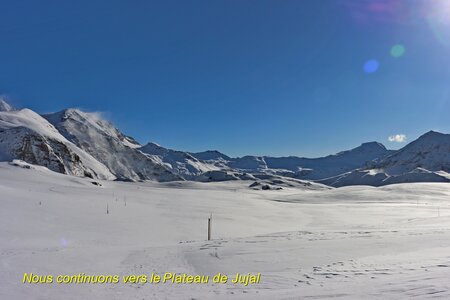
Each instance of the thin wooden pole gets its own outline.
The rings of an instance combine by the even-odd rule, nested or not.
[[[208,219],[208,241],[211,240],[211,233],[212,213]]]

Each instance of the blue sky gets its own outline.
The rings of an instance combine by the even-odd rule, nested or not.
[[[69,107],[78,107],[88,111],[101,111],[125,133],[135,137],[142,143],[153,141],[167,147],[192,151],[217,149],[230,155],[282,155],[319,156],[358,146],[362,142],[376,140],[395,150],[406,143],[388,142],[389,135],[404,134],[409,142],[430,129],[450,133],[450,5],[444,1],[398,1],[394,0],[354,1],[341,0],[331,1],[232,1],[115,1],[0,1],[2,15],[0,57],[0,94],[6,95],[15,106],[30,108],[42,113],[56,111]]]

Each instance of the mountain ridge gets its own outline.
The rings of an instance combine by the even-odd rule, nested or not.
[[[82,111],[74,108],[65,109],[57,112],[40,115],[29,109],[16,110],[5,101],[0,98],[0,160],[21,159],[29,163],[43,165],[54,171],[67,174],[111,180],[129,180],[136,181],[145,180],[168,181],[185,180],[208,181],[239,180],[266,180],[266,182],[278,182],[290,179],[315,181],[336,187],[357,184],[367,184],[377,186],[393,183],[415,181],[446,181],[450,176],[450,135],[433,131],[429,131],[399,150],[389,150],[382,144],[375,141],[365,142],[354,148],[322,157],[312,158],[292,156],[253,156],[231,157],[216,150],[208,150],[200,152],[191,152],[169,149],[152,142],[142,145],[131,137],[124,134],[111,123],[103,119],[101,114]]]

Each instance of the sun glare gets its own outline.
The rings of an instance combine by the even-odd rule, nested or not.
[[[433,33],[439,41],[448,46],[450,46],[450,1],[446,0],[438,0],[434,1],[428,1],[429,5],[427,13],[427,20],[430,27]]]
[[[439,0],[435,1],[431,1],[429,2],[430,8],[429,18],[433,18],[434,20],[439,22],[443,24],[450,24],[450,1],[446,0]]]

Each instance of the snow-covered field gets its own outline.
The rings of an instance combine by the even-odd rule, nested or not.
[[[450,298],[450,183],[424,183],[391,185],[378,188],[364,186],[314,190],[286,189],[279,191],[259,191],[248,189],[249,182],[198,183],[190,182],[168,183],[132,183],[101,181],[102,186],[92,185],[92,180],[54,173],[42,168],[26,169],[0,162],[0,299],[300,299],[364,299]],[[103,274],[134,275],[170,272],[212,275],[216,274],[261,273],[261,283],[247,286],[229,284],[103,284],[22,284],[23,274],[31,272],[39,275],[76,274],[98,275]],[[206,225],[209,214],[213,213],[213,241],[206,241]]]

